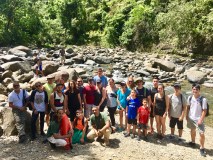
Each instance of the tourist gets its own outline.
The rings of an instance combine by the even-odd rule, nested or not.
[[[96,85],[96,80],[99,79],[101,79],[102,83],[102,86],[106,88],[108,83],[107,80],[106,76],[103,75],[103,69],[102,68],[98,68],[98,72],[96,76],[94,77],[94,81]]]
[[[129,90],[134,89],[135,89],[135,86],[134,79],[131,75],[129,78],[128,76],[127,84],[126,82],[127,87]]]

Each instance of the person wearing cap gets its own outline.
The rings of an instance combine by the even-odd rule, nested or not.
[[[198,84],[193,84],[192,87],[192,94],[194,95],[189,96],[187,102],[187,111],[186,113],[187,127],[191,129],[191,142],[189,142],[189,146],[194,147],[196,146],[195,142],[196,132],[196,127],[199,131],[200,139],[200,152],[201,156],[206,156],[206,153],[204,148],[205,138],[205,128],[204,121],[207,111],[207,99],[201,96],[200,91],[200,85]]]
[[[50,114],[49,116],[51,108],[50,103],[50,97],[53,92],[54,92],[56,85],[56,83],[54,83],[54,77],[55,79],[54,75],[48,75],[47,78],[47,83],[46,83],[43,85],[43,89],[47,92],[48,98],[48,108],[46,116],[46,122],[48,126],[50,122]]]
[[[154,106],[154,97],[157,92],[158,94],[158,88],[159,78],[156,76],[154,76],[152,81],[153,85],[150,89],[149,92],[150,90],[151,102],[151,106],[150,104],[151,109],[150,114],[150,131],[149,133],[153,134],[154,132],[153,124],[154,120],[154,108],[153,110]]]
[[[93,78],[91,77],[89,77],[88,80],[88,85],[85,86],[83,90],[83,94],[84,108],[84,114],[86,118],[90,118],[89,117],[92,113],[92,108],[94,105],[95,99],[95,95],[94,97],[95,93],[96,87],[95,87]]]
[[[143,86],[145,83],[146,82],[144,82],[142,77],[139,77],[135,79],[136,87],[135,89],[137,94],[137,98],[139,99],[141,107],[142,105],[142,100],[145,98],[149,99],[148,100],[148,105],[150,108],[151,102],[151,98],[149,90]]]
[[[117,109],[119,110],[119,114],[120,128],[119,126],[118,131],[123,131],[127,126],[126,110],[127,102],[127,98],[130,94],[131,92],[129,88],[127,88],[125,80],[124,82],[123,80],[120,84],[121,88],[117,91],[117,102],[118,104]],[[125,127],[123,127],[123,117],[125,117]]]
[[[101,79],[102,85],[102,86],[106,88],[108,84],[108,82],[106,76],[103,75],[103,69],[102,68],[98,68],[98,72],[96,76],[93,78],[96,85],[96,80],[99,79]]]
[[[182,138],[181,140],[183,129],[183,120],[185,112],[186,106],[186,99],[181,92],[181,86],[179,82],[175,82],[172,86],[174,87],[174,93],[170,96],[169,101],[170,101],[169,106],[168,115],[170,119],[170,121],[169,125],[171,129],[171,132],[170,139],[173,139],[174,137],[175,127],[176,123],[177,125],[179,136],[179,142],[182,142]]]
[[[65,103],[65,95],[62,93],[63,85],[64,84],[58,83],[56,85],[56,91],[51,94],[50,99],[51,111],[50,115],[50,119],[52,119],[52,117],[56,112],[57,114],[57,110],[62,109],[65,111],[66,108]]]
[[[101,79],[97,79],[96,81],[96,85],[95,96],[94,94],[95,98],[94,105],[98,107],[101,113],[102,112],[103,112],[106,105],[106,89],[102,86],[102,82]]]

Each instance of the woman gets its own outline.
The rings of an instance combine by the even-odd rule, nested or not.
[[[54,116],[53,121],[51,121],[50,125],[47,132],[47,138],[52,148],[58,147],[61,146],[65,147],[66,150],[72,149],[71,141],[72,139],[73,132],[72,127],[68,118],[62,109],[58,109],[60,110],[57,110],[57,114],[55,115]]]
[[[72,139],[72,144],[78,143],[83,144],[85,143],[86,139],[86,133],[88,125],[88,121],[87,120],[84,116],[82,111],[81,110],[77,110],[76,115],[76,119],[75,117],[73,125],[74,127],[74,133]]]
[[[133,77],[131,75],[129,78],[128,76],[127,84],[126,82],[127,88],[131,90],[131,89],[135,89],[136,86],[135,86]]]
[[[76,88],[76,84],[75,81],[72,80],[69,82],[68,89],[65,93],[65,108],[66,112],[69,117],[71,122],[72,122],[72,125],[76,114],[77,109],[78,110],[82,110],[82,104],[79,90]]]
[[[96,82],[95,98],[95,100],[94,105],[98,107],[100,112],[103,112],[106,105],[106,90],[103,86],[102,88],[102,84],[101,79],[97,79]]]
[[[169,104],[169,99],[167,95],[165,95],[164,86],[163,84],[158,84],[158,93],[155,94],[154,101],[154,111],[157,127],[157,134],[158,132],[157,138],[161,139],[164,138],[166,129],[165,120],[166,122],[166,117],[168,112]]]
[[[108,84],[109,84],[106,89],[107,97],[107,102],[108,110],[110,115],[110,119],[113,127],[114,126],[115,128],[115,119],[114,115],[117,108],[117,90],[118,90],[115,85],[114,81],[115,80],[111,78],[108,80]]]
[[[123,123],[123,115],[126,115],[125,116],[125,129],[127,126],[126,109],[127,103],[127,98],[130,94],[131,91],[127,88],[126,83],[127,82],[121,82],[121,88],[119,89],[117,93],[117,97],[118,107],[117,107],[119,111],[119,112],[120,128],[117,130],[122,131],[124,130]],[[122,113],[124,112],[124,114]]]

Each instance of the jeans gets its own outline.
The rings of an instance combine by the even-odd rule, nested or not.
[[[114,115],[116,111],[117,107],[118,106],[114,107],[108,107],[109,115],[110,113],[110,119],[113,127],[114,125],[115,127],[115,116]]]
[[[33,110],[31,124],[31,129],[32,137],[35,138],[36,134],[36,122],[39,114],[40,116],[40,132],[43,133],[44,133],[43,128],[44,130],[44,122],[45,112],[38,112],[38,114],[35,114]]]

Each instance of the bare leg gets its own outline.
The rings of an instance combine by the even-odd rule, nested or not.
[[[203,149],[204,147],[205,137],[204,133],[200,133],[200,148]]]

